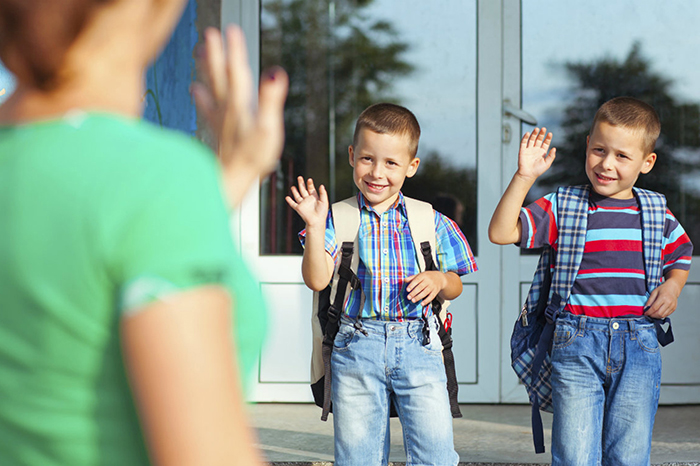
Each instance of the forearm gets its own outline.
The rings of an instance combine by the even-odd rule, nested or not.
[[[687,280],[689,275],[689,271],[680,269],[672,269],[664,274],[664,285],[669,285],[674,287],[677,291],[677,297],[679,296]]]
[[[325,225],[321,227],[313,227],[307,226],[305,246],[302,261],[302,274],[305,284],[311,289],[315,291],[321,291],[328,285],[332,277],[334,266],[333,258],[325,251]]]
[[[234,208],[238,207],[254,182],[258,180],[261,174],[260,170],[243,160],[233,160],[224,168],[223,175],[223,183],[226,200],[230,208]]]
[[[522,226],[519,220],[520,211],[527,195],[536,178],[528,178],[515,174],[495,210],[488,228],[488,233],[490,241],[496,244],[512,244],[520,241],[522,232]]]
[[[439,293],[440,297],[446,300],[452,300],[458,297],[462,293],[463,289],[461,278],[456,273],[452,272],[445,272],[444,275],[446,280],[446,284],[443,289]]]

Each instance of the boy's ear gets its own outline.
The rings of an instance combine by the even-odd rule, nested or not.
[[[354,168],[354,149],[352,145],[349,145],[348,148],[349,158],[349,162],[350,166]]]
[[[420,160],[418,157],[414,157],[409,164],[408,169],[406,175],[406,177],[410,178],[414,176],[420,164]]]
[[[655,153],[649,153],[645,158],[642,166],[641,171],[642,174],[646,174],[650,172],[654,166],[657,158],[657,154]]]

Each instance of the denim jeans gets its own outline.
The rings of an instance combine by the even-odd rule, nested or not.
[[[421,320],[405,322],[391,322],[371,320],[361,320],[362,330],[355,329],[353,321],[343,317],[332,355],[332,394],[335,442],[335,466],[387,465],[390,445],[389,424],[390,403],[394,403],[402,425],[408,465],[454,466],[460,461],[454,448],[452,421],[446,385],[445,371],[441,353],[442,345],[437,332],[437,322],[433,316],[430,321],[430,345],[423,346],[423,324]]]
[[[552,465],[576,466],[580,465],[629,466],[646,466],[650,464],[651,436],[660,393],[661,363],[660,349],[653,324],[647,317],[631,318],[595,318],[564,313],[556,320],[552,356],[553,417],[552,436]]]

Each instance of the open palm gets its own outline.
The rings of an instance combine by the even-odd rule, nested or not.
[[[523,177],[532,178],[537,178],[547,171],[550,167],[556,155],[556,148],[550,148],[552,137],[552,133],[547,133],[546,128],[536,128],[530,133],[525,133],[521,141],[519,153],[518,168],[518,174]]]

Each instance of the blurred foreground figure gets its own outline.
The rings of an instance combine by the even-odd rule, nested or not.
[[[246,421],[241,388],[259,350],[265,327],[265,313],[255,283],[235,250],[228,226],[228,209],[236,206],[252,182],[275,167],[283,144],[282,114],[288,79],[282,70],[269,71],[261,83],[258,110],[254,113],[253,85],[241,31],[231,28],[223,41],[218,31],[208,29],[201,67],[202,83],[193,86],[194,97],[218,139],[220,165],[206,147],[188,137],[154,127],[140,120],[144,69],[165,44],[187,0],[0,0],[0,60],[17,76],[17,90],[0,108],[0,463],[4,465],[136,465],[152,463],[168,465],[246,465],[259,463]]]

